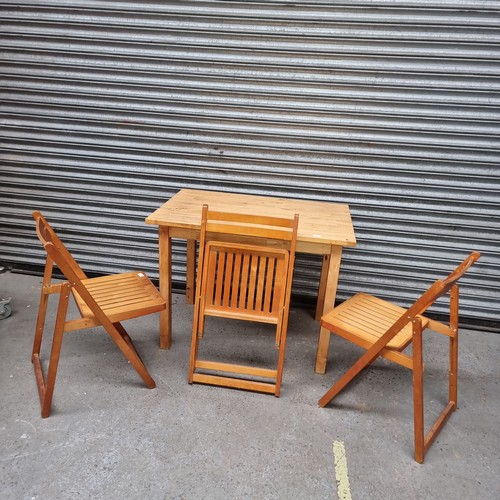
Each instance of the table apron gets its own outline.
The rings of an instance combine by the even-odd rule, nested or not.
[[[330,254],[332,246],[340,246],[338,245],[334,245],[322,242],[307,242],[298,240],[296,250],[298,253],[302,253],[318,255],[325,255]],[[200,234],[200,229],[194,229],[174,227],[169,227],[169,237],[188,240],[199,240]],[[241,241],[244,242],[244,237]]]

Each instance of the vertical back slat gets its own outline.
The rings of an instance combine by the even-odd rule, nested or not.
[[[206,265],[208,267],[208,271],[206,275],[206,291],[202,296],[203,306],[204,308],[204,303],[207,298],[210,305],[215,305],[215,281],[217,266],[217,259],[218,257],[217,252],[212,250],[208,252],[207,260]]]
[[[254,309],[255,299],[256,280],[258,269],[259,257],[256,255],[251,255],[250,266],[250,271],[248,287],[248,293],[246,309]]]
[[[241,250],[235,253],[233,273],[233,278],[231,288],[232,290],[231,299],[232,306],[235,310],[240,308],[240,288],[241,290],[240,282],[242,258]]]
[[[277,259],[272,257],[268,257],[267,261],[268,263],[267,268],[267,272],[265,280],[266,282],[263,309],[265,313],[270,313],[274,312],[271,306],[272,294],[273,296],[274,281],[276,262]]]
[[[225,252],[224,277],[223,293],[223,297],[222,306],[225,308],[231,308],[231,294],[232,274],[234,258],[234,254],[231,250],[231,252]]]
[[[282,259],[279,259],[276,263],[274,286],[273,302],[272,309],[274,311],[278,311],[282,302],[283,302],[285,289],[284,288],[284,278],[286,275],[287,270]]]
[[[243,258],[241,272],[241,278],[240,282],[241,288],[240,292],[239,307],[241,309],[247,308],[247,300],[248,288],[250,273],[250,261],[251,261],[249,253],[244,253]]]
[[[218,255],[216,269],[214,270],[215,288],[214,304],[219,305],[222,303],[223,282],[224,276],[224,268],[225,254],[222,252],[218,252]]]
[[[265,286],[265,282],[266,270],[268,259],[264,256],[260,256],[259,263],[259,267],[257,279],[256,300],[254,309],[258,311],[263,311],[263,299]]]

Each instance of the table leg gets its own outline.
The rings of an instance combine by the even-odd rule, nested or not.
[[[320,320],[323,314],[327,281],[329,273],[329,268],[331,260],[331,256],[332,255],[328,254],[323,255],[322,267],[320,276],[320,280],[318,292],[318,296],[315,315],[315,319],[318,321]]]
[[[172,294],[171,290],[172,278],[172,268],[171,239],[169,233],[169,228],[165,226],[159,226],[159,275],[160,293],[166,302],[166,309],[160,312],[160,349],[170,349],[172,341]]]
[[[194,304],[195,291],[196,281],[196,240],[187,240],[187,249],[186,272],[186,303],[190,304]]]
[[[336,294],[339,275],[342,250],[342,246],[332,246],[330,254],[324,256],[321,274],[316,313],[316,318],[320,319],[322,315],[331,310],[335,303]],[[330,340],[330,331],[320,326],[315,372],[321,374],[325,374]]]

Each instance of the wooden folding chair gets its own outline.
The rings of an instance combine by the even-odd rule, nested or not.
[[[450,415],[457,407],[458,335],[458,326],[459,288],[457,283],[471,265],[480,258],[479,252],[473,252],[445,279],[436,281],[408,310],[368,294],[360,293],[347,300],[321,318],[322,327],[368,350],[358,360],[327,392],[318,402],[321,407],[325,406],[357,375],[367,366],[380,356],[413,370],[414,428],[415,460],[422,464],[426,452]],[[422,332],[427,328],[450,338],[449,385],[448,403],[427,434],[424,436],[423,365],[423,347]],[[421,316],[438,298],[449,293],[449,325]],[[402,352],[411,342],[413,347],[411,356]]]
[[[298,215],[290,219],[209,211],[205,204],[202,215],[198,269],[188,383],[196,382],[273,394],[278,397],[280,393],[284,359],[289,308],[298,224]],[[276,369],[217,362],[198,359],[199,340],[203,335],[206,316],[213,316],[266,323],[276,325],[274,344],[279,351]]]
[[[33,212],[37,234],[47,253],[32,356],[41,405],[41,416],[49,417],[63,336],[67,332],[100,326],[104,328],[143,380],[148,388],[155,388],[155,383],[146,369],[127,333],[120,322],[129,319],[160,311],[165,308],[165,302],[147,276],[141,272],[135,272],[92,278],[88,278],[44,218],[39,212]],[[59,294],[59,300],[49,364],[46,379],[43,374],[40,352],[49,296],[51,294]],[[72,293],[81,314],[80,319],[66,320],[69,300]],[[52,274],[54,263],[68,280],[58,284],[51,283]]]

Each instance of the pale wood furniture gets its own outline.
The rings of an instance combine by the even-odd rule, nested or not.
[[[268,393],[279,396],[282,378],[291,289],[297,238],[298,214],[292,219],[210,211],[208,206],[204,204],[201,216],[201,230],[196,291],[188,381]],[[203,359],[199,359],[199,341],[204,335],[206,316],[215,316],[246,321],[260,322],[275,325],[275,335],[272,343],[278,351],[277,369],[272,369]],[[254,243],[240,243],[242,236],[247,242],[250,237]]]
[[[134,272],[94,278],[88,278],[55,233],[43,216],[38,212],[33,212],[37,234],[47,254],[33,348],[32,357],[41,405],[41,414],[44,418],[50,415],[51,405],[62,343],[64,333],[84,329],[102,326],[138,373],[148,388],[154,388],[155,384],[139,356],[128,334],[120,322],[133,318],[164,310],[165,302],[147,276],[141,272]],[[40,355],[48,301],[51,294],[59,294],[59,299],[49,363],[46,377],[44,377]],[[73,294],[82,318],[67,320],[69,300]],[[68,280],[57,284],[51,283],[54,263]]]
[[[172,259],[171,238],[187,239],[187,260],[186,297],[188,302],[194,303],[196,246],[200,233],[200,213],[204,204],[210,205],[211,210],[287,218],[292,218],[294,214],[300,215],[297,242],[297,252],[320,255],[323,259],[316,312],[316,320],[332,308],[335,301],[342,251],[343,247],[351,247],[357,245],[348,205],[325,202],[310,201],[200,190],[182,189],[147,218],[145,223],[159,225],[159,260],[160,292],[168,304],[166,310],[160,314],[160,348],[170,349],[172,338],[172,320],[171,275]],[[316,373],[325,373],[330,332],[321,326],[316,361]]]
[[[457,407],[457,399],[459,292],[458,281],[472,264],[481,256],[478,252],[472,252],[446,279],[436,281],[408,310],[386,301],[364,293],[360,293],[347,300],[322,317],[321,322],[324,328],[368,350],[358,360],[325,394],[318,402],[321,407],[326,406],[350,381],[379,356],[380,356],[413,370],[414,430],[415,452],[415,460],[422,464],[426,452],[450,415]],[[424,432],[423,367],[423,345],[422,332],[427,328],[449,337],[449,391],[448,402],[426,436]],[[438,298],[449,293],[449,325],[421,316]],[[412,356],[401,352],[412,342]]]

